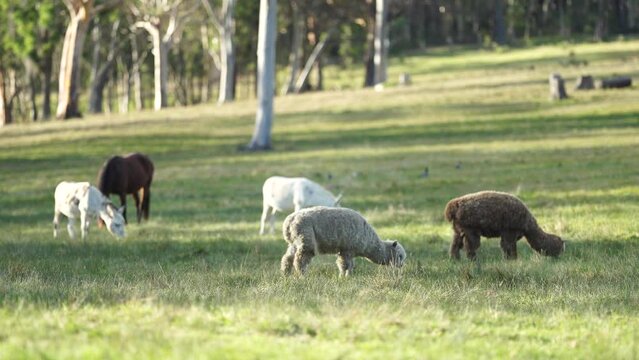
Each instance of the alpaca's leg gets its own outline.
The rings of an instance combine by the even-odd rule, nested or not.
[[[87,214],[85,211],[81,211],[80,223],[81,229],[81,234],[82,240],[85,240],[88,234],[89,226],[89,224]]]
[[[122,214],[126,224],[128,224],[128,222],[126,214],[126,194],[122,193],[118,195],[119,196],[121,204],[124,208],[123,210],[123,214]]]
[[[68,218],[67,230],[69,235],[71,239],[75,239],[76,237],[76,233],[74,228],[75,224],[75,219],[71,218]]]
[[[54,229],[53,233],[54,237],[55,238],[56,238],[58,234],[59,221],[61,213],[56,209],[54,211],[53,225]]]
[[[266,222],[269,216],[270,216],[270,212],[271,208],[268,204],[264,203],[263,206],[263,211],[261,216],[260,229],[259,233],[260,235],[264,235],[265,231]]]
[[[314,255],[314,251],[312,249],[308,249],[305,245],[297,249],[295,256],[293,265],[298,274],[303,275],[306,273],[307,268],[311,261]]]
[[[142,215],[142,203],[140,200],[141,196],[140,195],[142,192],[142,198],[144,195],[142,191],[144,190],[140,189],[136,192],[133,192],[133,196],[135,204],[136,210],[136,216],[138,225],[141,221]]]
[[[463,237],[464,247],[468,258],[472,260],[476,259],[476,252],[480,245],[480,238],[479,234],[471,230],[467,229],[463,229],[464,236]]]
[[[345,253],[339,253],[337,257],[337,265],[340,271],[340,277],[345,276],[347,277],[351,275],[354,267],[354,263],[351,254]]]
[[[282,258],[281,261],[281,270],[285,275],[289,275],[292,269],[294,260],[296,253],[296,248],[293,244],[289,244],[289,245],[286,252]]]
[[[504,232],[501,236],[501,241],[500,243],[503,254],[506,259],[517,259],[517,250],[516,246],[517,238],[516,234],[508,232]]]
[[[460,259],[460,251],[463,246],[464,246],[463,242],[463,238],[461,234],[456,230],[454,230],[453,240],[452,240],[449,252],[450,257],[454,259]]]

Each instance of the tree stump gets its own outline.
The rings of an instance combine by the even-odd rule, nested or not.
[[[409,73],[401,73],[399,77],[399,85],[402,86],[407,86],[411,85],[411,77]]]
[[[592,76],[588,75],[579,76],[576,82],[575,89],[576,90],[589,90],[594,89],[594,81]]]
[[[602,79],[601,84],[601,88],[603,89],[614,88],[623,88],[632,86],[632,79],[629,77],[613,77],[615,78]]]
[[[565,84],[563,78],[558,74],[554,73],[549,76],[550,96],[552,100],[560,100],[568,98],[565,88]]]

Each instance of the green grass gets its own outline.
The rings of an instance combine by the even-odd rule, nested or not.
[[[601,44],[574,44],[494,51],[436,49],[392,61],[386,91],[344,90],[277,98],[273,140],[275,151],[263,153],[237,152],[252,132],[256,102],[241,102],[223,107],[207,106],[7,127],[0,134],[0,358],[381,358],[614,358],[631,359],[639,357],[639,99],[639,89],[580,92],[571,91],[573,78],[583,73],[601,76],[639,74],[639,40]],[[309,177],[344,195],[343,205],[362,212],[384,238],[397,238],[409,252],[408,264],[399,272],[357,259],[354,277],[339,280],[334,256],[316,256],[306,278],[283,278],[277,270],[286,246],[280,234],[258,237],[262,181],[273,174]],[[98,169],[108,155],[135,151],[149,153],[156,165],[150,223],[128,226],[129,237],[120,242],[94,226],[87,242],[52,237],[53,189],[59,180],[95,181]],[[497,240],[483,240],[479,251],[480,265],[448,260],[446,252],[452,233],[441,212],[451,197],[486,188],[516,193],[527,203],[543,227],[571,241],[561,259],[541,258],[521,240],[518,261],[503,261]],[[547,75],[556,70],[568,79],[569,101],[548,102]],[[328,76],[334,89],[356,88],[361,82],[360,69],[343,69]],[[415,84],[404,88],[394,87],[398,73],[410,71]],[[567,65],[570,52],[589,65]],[[431,176],[419,177],[427,165]]]

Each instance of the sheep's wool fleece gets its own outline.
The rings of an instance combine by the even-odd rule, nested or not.
[[[315,249],[316,253],[327,254],[342,252],[348,252],[356,256],[364,256],[380,248],[382,242],[372,226],[356,211],[346,208],[332,208],[319,206],[301,210],[289,215],[284,222],[283,227],[284,237],[286,241],[297,246],[302,245]]]

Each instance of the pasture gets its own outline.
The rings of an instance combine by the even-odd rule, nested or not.
[[[274,151],[256,154],[236,151],[251,138],[256,102],[244,101],[221,107],[212,105],[124,115],[86,116],[83,120],[12,126],[0,130],[0,358],[195,358],[371,358],[567,358],[634,359],[639,351],[639,89],[576,92],[571,88],[575,77],[586,72],[598,78],[620,73],[639,79],[639,39],[600,44],[573,44],[489,51],[435,49],[391,61],[389,84],[384,92],[358,89],[363,69],[328,69],[331,91],[275,98]],[[334,256],[316,256],[305,278],[281,277],[278,264],[286,248],[281,233],[259,237],[262,181],[275,174],[308,177],[336,193],[344,192],[342,205],[360,211],[384,238],[398,239],[409,253],[406,266],[399,272],[357,258],[353,277],[339,280]],[[139,226],[132,220],[125,240],[117,240],[93,223],[88,241],[70,240],[64,230],[55,241],[52,236],[53,190],[60,180],[95,182],[100,165],[110,156],[137,151],[149,154],[156,166],[149,222]],[[503,261],[498,239],[482,239],[479,267],[465,259],[457,263],[446,256],[452,233],[442,214],[447,201],[455,196],[485,189],[514,192],[528,205],[542,227],[570,241],[562,258],[545,258],[533,253],[523,238],[518,244],[519,260]],[[556,70],[567,79],[568,101],[548,101],[547,76]],[[411,72],[413,86],[395,87],[399,72]],[[128,197],[129,220],[135,219],[133,201]],[[286,215],[278,214],[277,229]]]

